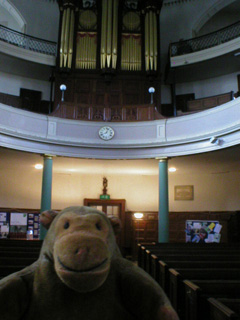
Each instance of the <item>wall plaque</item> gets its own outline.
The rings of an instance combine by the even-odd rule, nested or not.
[[[193,200],[193,186],[191,185],[181,185],[179,186],[175,186],[174,189],[174,200]]]

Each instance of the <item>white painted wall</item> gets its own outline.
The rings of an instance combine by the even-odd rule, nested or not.
[[[22,32],[22,30],[19,24],[18,23],[5,8],[0,5],[0,24],[4,26],[14,30],[17,31]]]
[[[41,91],[42,93],[42,100],[49,100],[50,96],[50,82],[19,76],[11,74],[0,72],[0,92],[13,95],[19,96],[20,94],[20,88],[23,88],[33,90]]]
[[[205,24],[204,32],[207,33],[212,31],[212,26],[206,24],[208,20],[229,5],[235,2],[235,0],[197,0],[195,1],[183,1],[179,3],[172,5],[167,5],[167,0],[165,5],[163,5],[160,16],[160,36],[161,56],[161,60],[162,72],[164,75],[164,69],[167,63],[168,59],[168,52],[170,43],[177,42],[181,39],[185,40],[193,38]],[[219,28],[226,26],[226,22],[224,19],[222,26],[218,24]],[[219,23],[222,21],[218,19]]]
[[[169,191],[170,207],[170,211],[210,211],[239,210],[240,206],[239,191],[240,193],[240,182],[239,184],[240,173],[230,173],[230,172],[214,174],[207,174],[196,172],[196,174],[187,175],[183,175],[179,174],[169,175]],[[174,185],[194,185],[194,200],[190,201],[174,201]]]
[[[238,87],[237,76],[239,72],[231,74],[230,74],[215,78],[208,79],[200,81],[181,83],[177,84],[176,87],[176,93],[177,95],[190,93],[195,93],[195,97],[196,99],[204,97],[207,97],[229,92],[232,91],[236,92],[238,91]]]
[[[193,174],[181,174],[173,173],[169,174],[169,211],[209,211],[240,210],[240,202],[239,198],[240,190],[240,172],[232,173],[206,174],[201,172],[197,172]],[[0,173],[0,207],[36,208],[40,208],[42,172],[36,170],[32,167],[27,170],[22,168],[19,171],[16,158],[16,165],[10,168],[1,168]],[[135,211],[158,211],[158,175],[114,174],[108,174],[108,191],[112,199],[126,199],[126,210]],[[59,209],[73,205],[83,205],[83,198],[98,198],[102,191],[102,179],[105,172],[100,174],[53,173],[52,208]],[[174,185],[194,185],[194,200],[190,201],[174,201]]]
[[[57,1],[31,0],[10,0],[23,16],[26,22],[26,34],[40,38],[53,41],[57,41],[58,37],[59,17],[59,9]]]

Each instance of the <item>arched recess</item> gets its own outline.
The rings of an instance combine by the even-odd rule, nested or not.
[[[22,15],[14,5],[8,0],[0,0],[0,21],[3,16],[5,16],[3,17],[9,21],[8,27],[20,32],[25,33],[26,27],[26,22],[23,16]]]
[[[206,10],[195,23],[192,30],[193,37],[195,37],[197,36],[199,31],[208,20],[212,17],[218,12],[225,7],[226,7],[236,1],[237,0],[221,0],[219,1],[218,1],[213,5]]]

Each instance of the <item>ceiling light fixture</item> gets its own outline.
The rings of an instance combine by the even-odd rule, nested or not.
[[[167,170],[169,170],[169,172],[176,172],[177,169],[175,167],[171,167]]]

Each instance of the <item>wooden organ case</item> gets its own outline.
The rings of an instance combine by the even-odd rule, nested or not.
[[[66,118],[68,118],[68,106],[79,105],[78,112],[74,119],[87,120],[106,120],[103,116],[103,109],[107,107],[110,113],[109,121],[121,121],[121,108],[125,107],[125,121],[140,120],[134,117],[134,109],[126,107],[131,106],[150,105],[151,97],[148,91],[149,87],[155,87],[154,106],[156,110],[160,111],[161,100],[160,89],[160,73],[159,18],[162,2],[154,0],[150,1],[136,0],[131,1],[109,0],[59,0],[60,16],[59,41],[58,49],[57,66],[55,70],[55,96],[54,109],[58,109],[61,98],[60,84],[65,84],[67,88],[64,94],[64,99]],[[89,119],[89,106],[93,112]],[[141,120],[153,120],[147,118]]]

